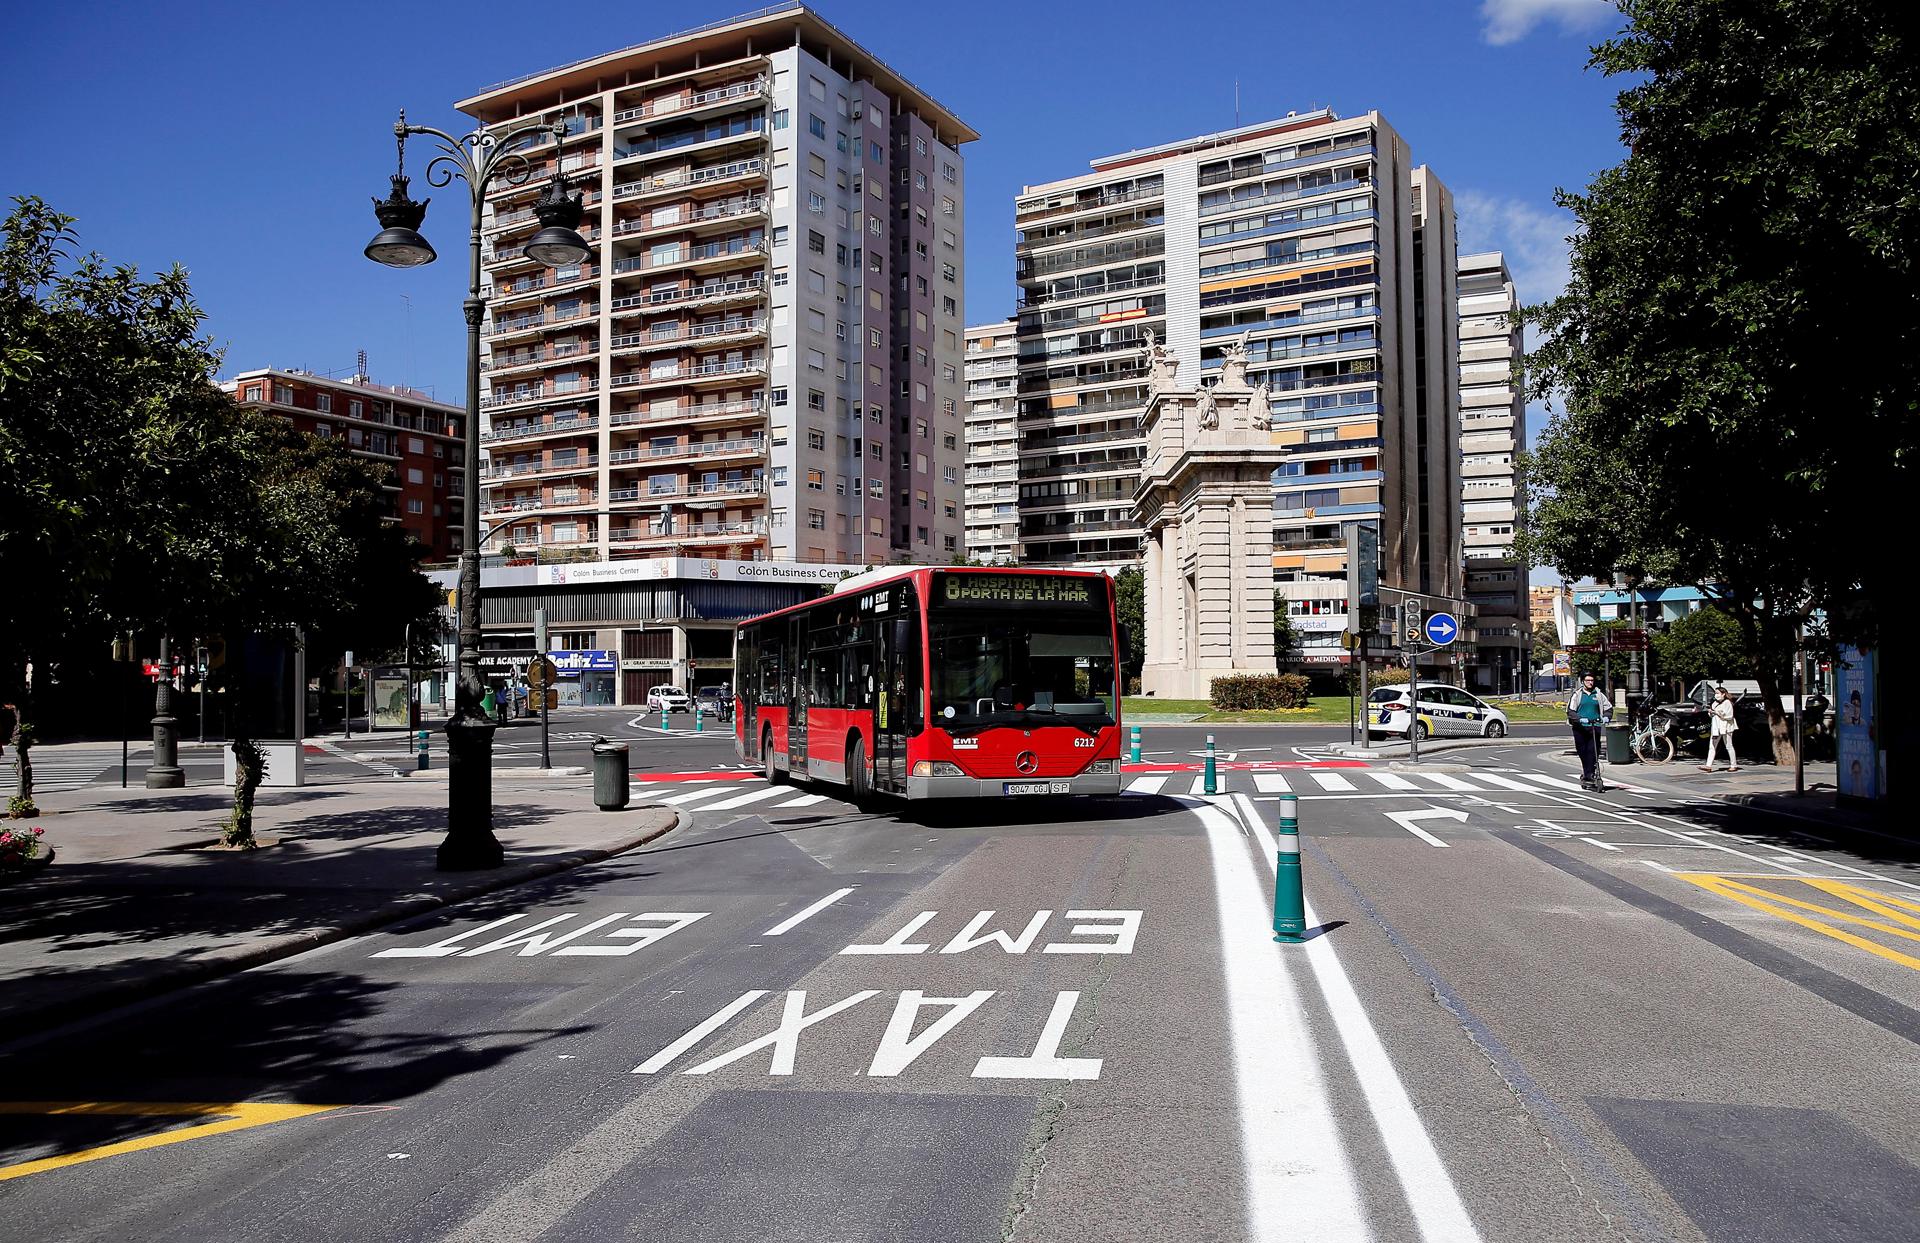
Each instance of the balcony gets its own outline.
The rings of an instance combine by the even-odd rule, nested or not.
[[[539,193],[552,179],[554,163],[549,159],[532,166],[524,180],[514,182],[498,176],[488,186],[487,199],[495,203],[530,193]],[[562,171],[569,181],[600,167],[598,148],[562,156]],[[511,172],[512,166],[508,166],[507,171]]]
[[[1133,187],[1124,191],[1101,193],[1067,203],[1046,205],[1045,200],[1034,200],[1016,207],[1016,227],[1021,227],[1025,221],[1035,221],[1127,203],[1164,197],[1164,184]]]
[[[611,428],[652,423],[669,423],[692,422],[716,417],[736,419],[762,413],[765,406],[760,398],[728,402],[684,403],[618,412],[610,416],[609,424]]]
[[[716,344],[737,339],[747,339],[764,335],[767,322],[765,318],[741,318],[741,319],[690,325],[676,321],[670,324],[656,326],[644,332],[614,336],[608,344],[614,353],[655,349],[690,340],[708,344]]]
[[[765,215],[767,210],[767,198],[755,195],[744,198],[716,201],[663,219],[658,210],[647,220],[628,220],[616,224],[612,232],[615,237],[688,229],[715,222]]]
[[[490,340],[496,340],[525,333],[533,333],[545,328],[592,319],[598,315],[599,309],[597,305],[589,305],[568,313],[550,310],[497,319],[486,332]]]
[[[527,403],[566,399],[597,391],[599,380],[583,378],[566,384],[552,383],[526,386],[504,391],[497,390],[482,398],[479,404],[481,409],[492,409]]]
[[[615,185],[613,193],[615,200],[629,199],[689,187],[698,187],[760,177],[768,169],[768,162],[760,156],[719,165],[675,170]]]
[[[767,94],[768,85],[764,78],[757,78],[750,81],[733,83],[682,96],[676,95],[650,101],[637,106],[616,111],[612,116],[615,126],[654,120],[662,117],[687,115],[703,109],[745,100],[761,98]]]
[[[609,540],[616,545],[661,544],[716,541],[742,537],[763,537],[767,529],[765,519],[692,523],[683,522],[666,525],[655,523],[643,527],[610,532]]]
[[[669,368],[658,366],[643,372],[634,372],[613,377],[609,385],[613,390],[633,389],[706,382],[763,375],[767,365],[763,358],[752,358]]]
[[[558,473],[577,473],[597,468],[597,454],[583,453],[563,461],[500,464],[496,463],[482,468],[481,475],[482,480],[518,479]]]
[[[1213,204],[1201,204],[1198,215],[1201,219],[1242,210],[1251,210],[1280,203],[1329,194],[1337,194],[1352,190],[1373,187],[1372,177],[1348,178],[1320,185]]]
[[[654,252],[617,259],[611,267],[616,278],[634,272],[683,267],[695,268],[748,259],[763,261],[768,249],[764,241],[744,239],[731,239],[721,242],[706,243],[665,252]]]
[[[1088,285],[1068,290],[1021,290],[1016,297],[1016,310],[1087,298],[1097,298],[1136,289],[1154,288],[1166,284],[1163,273],[1147,277],[1133,278],[1095,286]]]
[[[606,455],[609,466],[620,467],[713,457],[722,458],[764,457],[766,443],[763,437],[755,436],[748,438],[688,443],[665,446],[647,446],[616,450]]]
[[[704,131],[698,136],[689,135],[669,145],[647,147],[645,143],[629,146],[616,144],[613,154],[614,166],[631,168],[637,162],[659,159],[687,159],[710,155],[732,145],[764,142],[768,132],[766,121],[762,120],[756,124],[722,133],[709,134]]]
[[[608,308],[616,313],[680,305],[692,307],[711,305],[758,297],[766,287],[765,272],[758,272],[746,278],[711,283],[679,289],[613,298]]]
[[[747,479],[700,483],[677,484],[672,488],[663,490],[654,486],[610,489],[606,496],[610,504],[617,504],[652,501],[700,500],[719,501],[734,498],[758,497],[765,491],[759,479]]]
[[[503,212],[496,208],[491,220],[483,224],[483,232],[489,235],[508,232],[529,226],[537,222],[537,215],[532,208],[521,208]],[[585,190],[583,204],[589,213],[589,219],[601,200],[599,189],[595,186],[590,188],[574,187]]]
[[[597,414],[585,414],[549,422],[539,422],[492,428],[482,433],[481,442],[487,444],[537,438],[553,435],[571,434],[598,430],[600,422]]]
[[[582,345],[543,347],[517,353],[497,354],[482,362],[481,368],[484,373],[496,374],[528,367],[536,367],[562,361],[588,358],[598,354],[598,344]]]
[[[1276,162],[1264,162],[1256,167],[1250,163],[1242,167],[1200,172],[1197,184],[1204,187],[1269,175],[1280,171],[1359,156],[1374,154],[1374,148],[1369,141],[1353,145],[1344,146]]]
[[[1223,337],[1233,337],[1251,332],[1332,321],[1379,317],[1378,306],[1366,306],[1339,309],[1308,314],[1274,317],[1257,321],[1238,322],[1201,329],[1200,337],[1203,341]]]
[[[502,302],[571,286],[582,286],[597,279],[600,270],[596,267],[588,266],[580,269],[577,274],[563,277],[551,272],[528,277],[494,286],[483,286],[483,295],[498,302]]]

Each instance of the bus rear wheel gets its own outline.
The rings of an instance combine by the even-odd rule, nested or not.
[[[871,790],[866,764],[865,745],[862,739],[855,737],[849,745],[847,756],[846,785],[849,792],[849,801],[857,804],[867,798]]]
[[[773,744],[773,732],[770,726],[763,729],[761,743],[765,780],[770,784],[781,784],[782,776],[777,767]]]

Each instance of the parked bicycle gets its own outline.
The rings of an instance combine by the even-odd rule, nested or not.
[[[1652,695],[1636,698],[1630,718],[1630,748],[1635,756],[1645,763],[1668,763],[1676,755],[1676,742],[1673,736],[1673,719],[1671,714],[1656,707]]]

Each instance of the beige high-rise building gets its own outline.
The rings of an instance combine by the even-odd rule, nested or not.
[[[1524,386],[1517,365],[1523,356],[1522,330],[1513,319],[1519,305],[1514,283],[1501,252],[1461,255],[1458,271],[1460,390],[1459,460],[1462,545],[1466,595],[1476,610],[1477,639],[1467,669],[1472,689],[1501,692],[1525,689],[1532,620],[1526,567],[1514,557],[1514,537],[1526,503],[1524,481],[1516,462],[1524,446]]]
[[[484,258],[490,290],[483,383],[482,522],[515,519],[491,541],[554,560],[676,556],[851,563],[948,560],[962,551],[963,145],[978,136],[945,107],[805,7],[794,5],[702,27],[489,87],[458,106],[499,133],[533,121],[565,120],[569,135],[528,147],[532,175],[522,184],[488,186]],[[520,252],[536,223],[531,207],[556,161],[585,198],[592,257],[577,267],[547,270]]]
[[[1349,626],[1344,533],[1354,523],[1377,529],[1384,587],[1421,593],[1437,608],[1459,595],[1453,275],[1455,246],[1451,196],[1377,112],[1344,119],[1324,109],[1095,160],[1089,173],[1024,189],[1017,201],[1021,559],[1032,564],[1127,565],[1139,560],[1140,536],[1127,507],[1143,454],[1138,422],[1148,394],[1142,350],[1149,332],[1172,348],[1183,380],[1214,377],[1229,343],[1246,339],[1250,381],[1270,388],[1274,439],[1291,450],[1273,479],[1273,574],[1299,638],[1293,661],[1342,662],[1339,633]]]
[[[965,335],[965,494],[966,550],[968,558],[992,564],[1010,564],[1018,561],[1019,539],[1015,324],[1011,319],[967,328]]]

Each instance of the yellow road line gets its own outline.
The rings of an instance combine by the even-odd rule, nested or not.
[[[0,1181],[166,1145],[330,1111],[342,1106],[256,1103],[114,1102],[0,1102],[0,1114],[51,1116],[99,1116],[210,1117],[218,1120],[55,1156],[0,1167]]]
[[[1920,903],[1893,895],[1865,889],[1847,882],[1823,878],[1808,878],[1806,882],[1816,888],[1873,911],[1914,929],[1920,932],[1920,918],[1902,912],[1908,910],[1920,915]]]
[[[1675,873],[1681,878],[1702,888],[1767,914],[1773,915],[1915,970],[1920,970],[1920,957],[1911,956],[1789,909],[1787,903],[1823,913],[1846,922],[1857,923],[1917,940],[1903,930],[1813,904],[1802,902],[1710,874]]]

